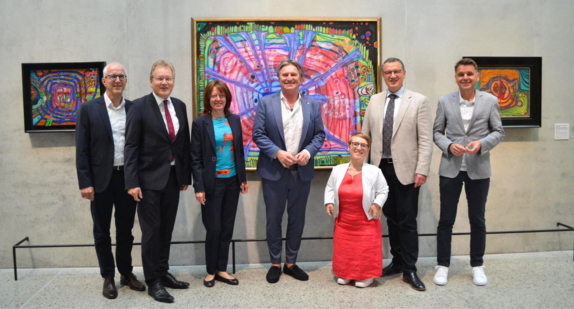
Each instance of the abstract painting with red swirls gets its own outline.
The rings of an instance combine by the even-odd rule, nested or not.
[[[477,89],[490,93],[498,98],[500,109],[500,114],[502,118],[509,117],[530,117],[530,86],[529,82],[530,68],[479,68],[480,79],[476,86]]]
[[[350,21],[240,20],[194,20],[194,60],[195,64],[194,80],[196,84],[194,115],[200,114],[203,109],[203,91],[208,82],[214,79],[223,80],[229,87],[233,96],[231,111],[242,118],[243,140],[247,168],[256,168],[259,150],[252,140],[252,130],[257,106],[262,97],[281,91],[276,74],[279,63],[286,58],[297,60],[304,66],[305,72],[300,90],[320,104],[327,138],[314,162],[316,167],[329,167],[349,161],[348,142],[349,136],[360,130],[363,117],[371,95],[380,91],[379,53],[379,19]]]

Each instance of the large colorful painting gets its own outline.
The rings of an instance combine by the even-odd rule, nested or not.
[[[193,75],[195,89],[194,102],[194,117],[203,111],[203,91],[208,82],[214,79],[223,80],[229,87],[233,96],[231,111],[241,116],[242,120],[246,166],[253,170],[257,165],[259,150],[252,140],[252,129],[258,102],[262,97],[280,91],[277,73],[278,64],[285,58],[298,60],[303,66],[305,71],[300,91],[320,103],[327,139],[315,159],[315,168],[327,168],[349,161],[348,137],[359,130],[371,95],[381,90],[380,68],[380,19],[334,20],[238,20],[220,19],[192,20],[194,46],[193,51],[194,70]]]
[[[97,98],[104,93],[103,86],[101,82],[102,74],[105,62],[93,62],[89,63],[58,63],[22,64],[24,97],[25,132],[51,132],[74,131],[76,122],[76,113],[81,103]]]
[[[467,57],[477,61],[480,78],[476,86],[476,89],[490,93],[497,97],[499,101],[501,119],[504,127],[541,127],[541,57]]]

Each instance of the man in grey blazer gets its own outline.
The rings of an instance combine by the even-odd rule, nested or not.
[[[388,58],[383,64],[383,74],[388,90],[373,96],[366,111],[362,132],[370,136],[372,140],[370,163],[380,168],[389,186],[388,198],[383,207],[383,212],[387,219],[391,252],[393,259],[391,263],[383,269],[383,276],[402,273],[404,281],[410,284],[415,290],[424,291],[426,285],[417,277],[415,264],[418,258],[418,235],[417,228],[418,200],[420,188],[426,181],[429,171],[432,153],[432,125],[430,108],[428,99],[422,95],[404,88],[403,84],[406,74],[403,62],[396,58]]]
[[[489,187],[491,173],[490,162],[490,151],[503,140],[505,134],[500,117],[498,99],[493,95],[476,90],[475,86],[479,79],[477,65],[472,59],[464,58],[455,65],[455,76],[459,91],[445,95],[439,99],[436,117],[434,124],[434,142],[443,152],[439,169],[441,210],[437,234],[437,264],[434,282],[438,285],[446,285],[448,281],[448,268],[450,264],[452,229],[456,218],[457,206],[464,183],[468,204],[468,214],[471,227],[470,254],[473,277],[473,282],[477,285],[487,285],[487,280],[483,265],[486,235],[485,220],[485,208]]]

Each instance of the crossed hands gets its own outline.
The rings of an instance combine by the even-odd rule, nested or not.
[[[481,144],[480,141],[475,141],[470,143],[469,143],[466,148],[463,146],[459,144],[453,143],[449,146],[449,149],[452,154],[456,156],[461,156],[465,153],[468,153],[469,155],[473,155],[477,153],[481,148]]]
[[[308,151],[303,151],[299,152],[295,157],[288,152],[280,149],[276,156],[283,166],[283,167],[287,168],[293,164],[297,164],[301,166],[305,166],[308,162],[310,158],[307,152]]]

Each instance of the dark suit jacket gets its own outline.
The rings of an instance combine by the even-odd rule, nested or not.
[[[177,178],[179,187],[191,184],[190,159],[190,135],[186,107],[184,103],[178,99],[171,97],[179,123],[179,129],[173,142],[170,141],[169,134],[154,95],[150,94],[135,100],[127,115],[125,155],[125,173],[126,189],[139,187],[143,189],[154,190],[163,190],[166,186],[169,178],[172,152],[174,156]]]
[[[279,160],[274,158],[279,150],[286,150],[281,108],[280,93],[278,92],[262,98],[258,105],[252,133],[253,140],[260,150],[260,153],[257,166],[257,172],[260,177],[270,180],[276,180],[280,179],[282,173],[286,170],[282,165]],[[314,157],[323,145],[325,138],[325,133],[322,118],[321,110],[319,104],[305,95],[301,95],[301,101],[304,120],[302,134],[298,152],[307,149],[311,156],[307,165],[299,167],[299,175],[302,182],[310,181],[314,175]]]
[[[214,128],[211,114],[197,118],[192,125],[191,154],[193,179],[195,192],[201,192],[212,193],[215,186],[217,157],[216,150]],[[240,184],[247,181],[246,178],[244,153],[241,120],[239,116],[234,114],[229,114],[227,118],[232,131],[234,141],[233,142],[236,171],[237,177]]]
[[[111,178],[114,161],[114,145],[111,126],[106,104],[103,96],[80,105],[77,116],[76,133],[76,165],[79,184],[80,189],[90,187],[94,187],[95,192],[103,192],[107,187]],[[127,113],[132,105],[131,101],[126,100],[125,108]]]

